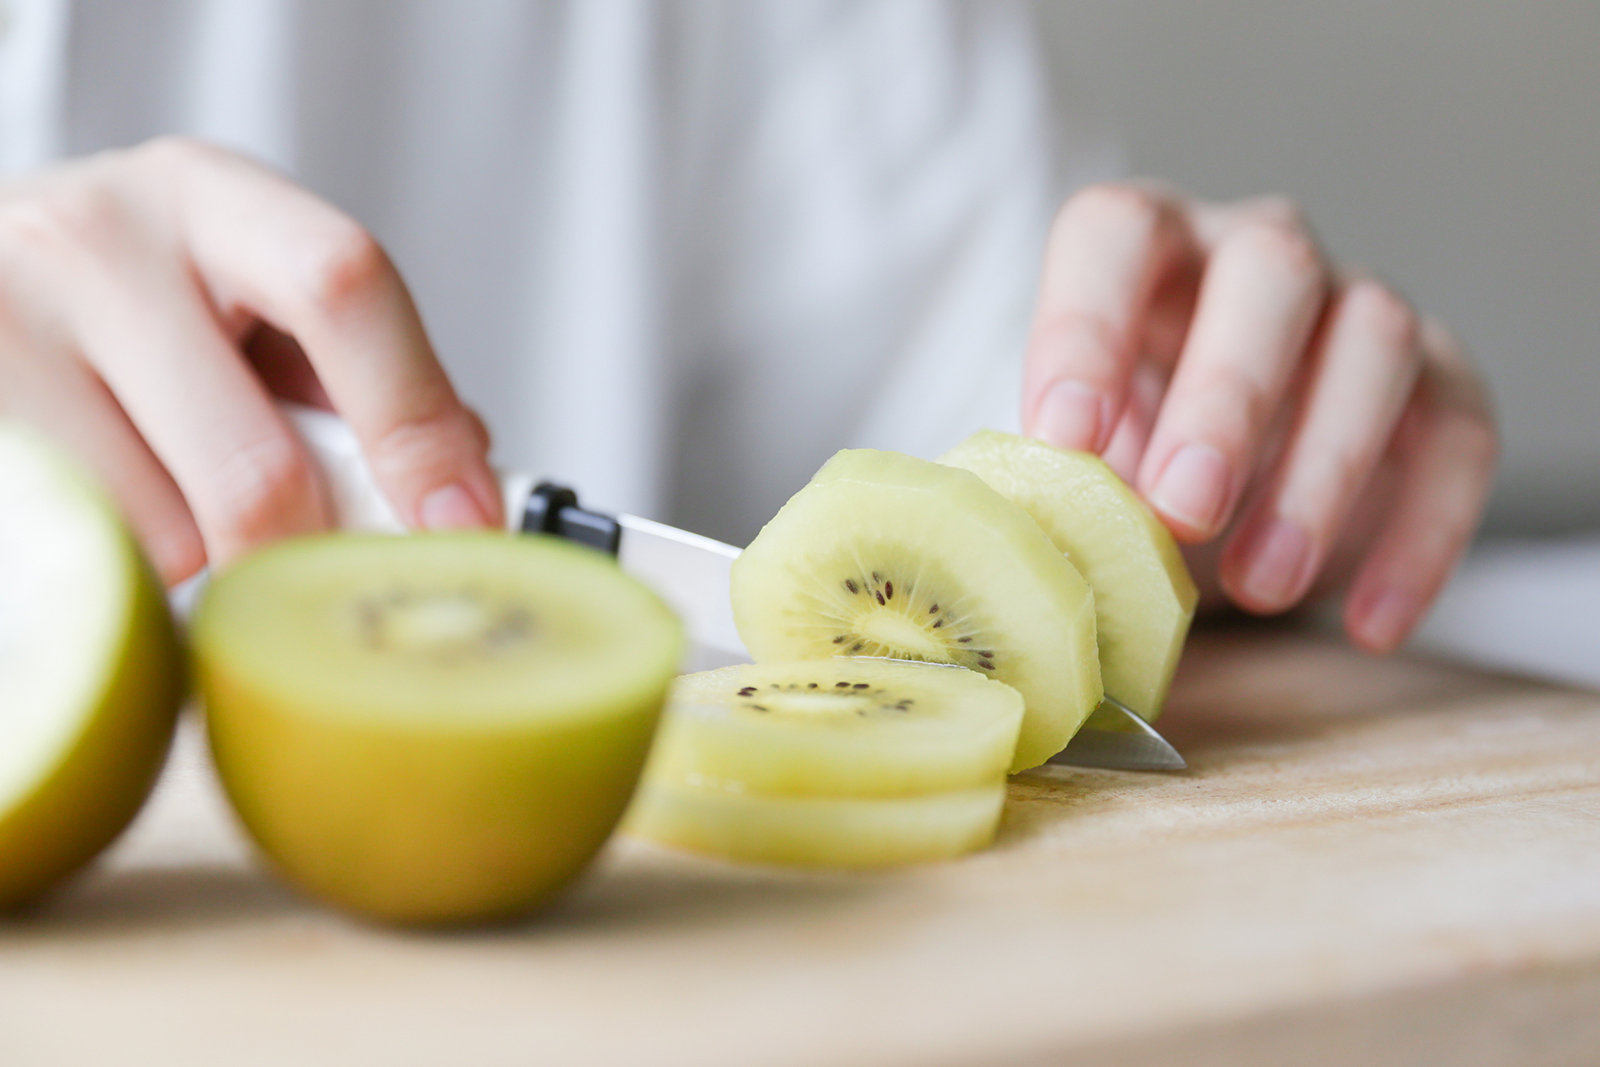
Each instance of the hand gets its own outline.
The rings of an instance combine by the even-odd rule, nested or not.
[[[357,223],[288,181],[237,156],[198,143],[168,139],[85,159],[0,187],[0,415],[29,421],[73,450],[104,478],[165,580],[172,583],[271,539],[325,527],[329,511],[315,467],[271,398],[276,395],[338,410],[357,432],[380,485],[403,517],[419,528],[498,524],[502,504],[486,459],[487,437],[480,421],[459,401],[432,351],[415,306],[385,252]]]
[[[1391,651],[1405,639],[1440,590],[1478,525],[1498,447],[1484,387],[1443,325],[1420,316],[1389,287],[1330,265],[1293,206],[1275,198],[1206,206],[1164,189],[1131,183],[1089,187],[1065,203],[1052,228],[1027,356],[1023,403],[1025,432],[1061,447],[1101,452],[1139,491],[1183,543],[1221,542],[1200,579],[1253,613],[1290,609],[1318,585],[1346,587],[1344,625],[1353,641],[1372,651]]]

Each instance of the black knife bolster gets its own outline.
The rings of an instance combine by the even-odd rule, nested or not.
[[[546,533],[592,547],[615,556],[620,547],[621,527],[615,517],[581,509],[575,491],[568,487],[542,481],[531,492],[524,508],[519,528],[525,533]]]

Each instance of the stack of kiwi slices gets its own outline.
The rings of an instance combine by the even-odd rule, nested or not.
[[[734,666],[680,678],[656,741],[644,783],[628,817],[629,830],[659,842],[743,860],[794,865],[871,867],[954,856],[989,843],[1002,809],[1005,776],[1023,714],[1023,700],[1014,689],[960,668],[857,657]]]
[[[1101,460],[986,431],[961,446],[942,464],[870,449],[840,451],[766,526],[732,568],[733,611],[740,634],[758,664],[690,676],[677,687],[627,826],[657,841],[742,859],[814,865],[872,866],[941,858],[983,847],[992,839],[1003,801],[1005,772],[1035,767],[1062,749],[1102,699],[1102,676],[1116,680],[1143,715],[1155,716],[1194,608],[1194,589],[1168,532]]]

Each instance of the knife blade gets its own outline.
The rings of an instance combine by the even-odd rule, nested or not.
[[[1105,695],[1101,703],[1078,730],[1066,747],[1046,762],[1055,765],[1065,765],[1089,768],[1143,771],[1176,771],[1186,769],[1187,765],[1181,754],[1154,727],[1135,712],[1110,695]]]
[[[611,515],[582,508],[573,489],[515,473],[501,475],[508,526],[516,530],[554,534],[615,554],[622,568],[655,590],[681,618],[692,642],[683,669],[696,671],[750,661],[732,620],[730,569],[741,550],[709,538],[630,514]],[[345,528],[400,531],[405,528],[374,482],[352,430],[330,413],[285,403],[284,408],[325,474],[339,524]],[[1185,769],[1183,757],[1149,724],[1117,699],[1107,695],[1065,748],[1047,763],[1091,768],[1148,771]]]

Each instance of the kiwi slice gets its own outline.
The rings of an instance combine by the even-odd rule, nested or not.
[[[1002,781],[1013,754],[1023,711],[1022,697],[1008,686],[955,667],[854,657],[829,660],[733,666],[679,678],[645,772],[649,780],[779,796],[902,797],[991,785]]]
[[[731,568],[732,604],[738,632],[756,661],[819,659],[835,656],[874,656],[960,665],[1010,685],[1023,694],[1026,710],[1011,770],[1036,766],[1061,750],[1102,698],[1090,587],[1028,514],[969,472],[891,452],[848,450],[838,453],[769,522]]]
[[[1046,443],[986,429],[973,435],[941,458],[940,462],[972,471],[1005,497],[1024,509],[1076,566],[1093,589],[1104,690],[1150,721],[1161,711],[1197,605],[1198,592],[1171,533],[1135,493],[1103,460],[1093,454],[1060,450]]]
[[[181,646],[160,583],[111,501],[90,476],[50,443],[21,426],[0,423],[0,911],[30,900],[93,859],[133,819],[152,787],[167,752],[187,685]]]
[[[193,638],[213,751],[224,785],[246,828],[286,876],[314,895],[367,916],[407,923],[460,923],[514,916],[546,901],[586,865],[614,827],[633,791],[683,645],[681,626],[659,599],[600,553],[550,538],[476,532],[395,536],[335,534],[282,543],[246,559],[213,581],[194,620]]]
[[[949,858],[982,848],[992,841],[1006,797],[1004,783],[909,797],[848,798],[816,796],[771,796],[651,779],[644,782],[626,823],[629,832],[671,846],[742,861],[812,867],[884,867]]]

